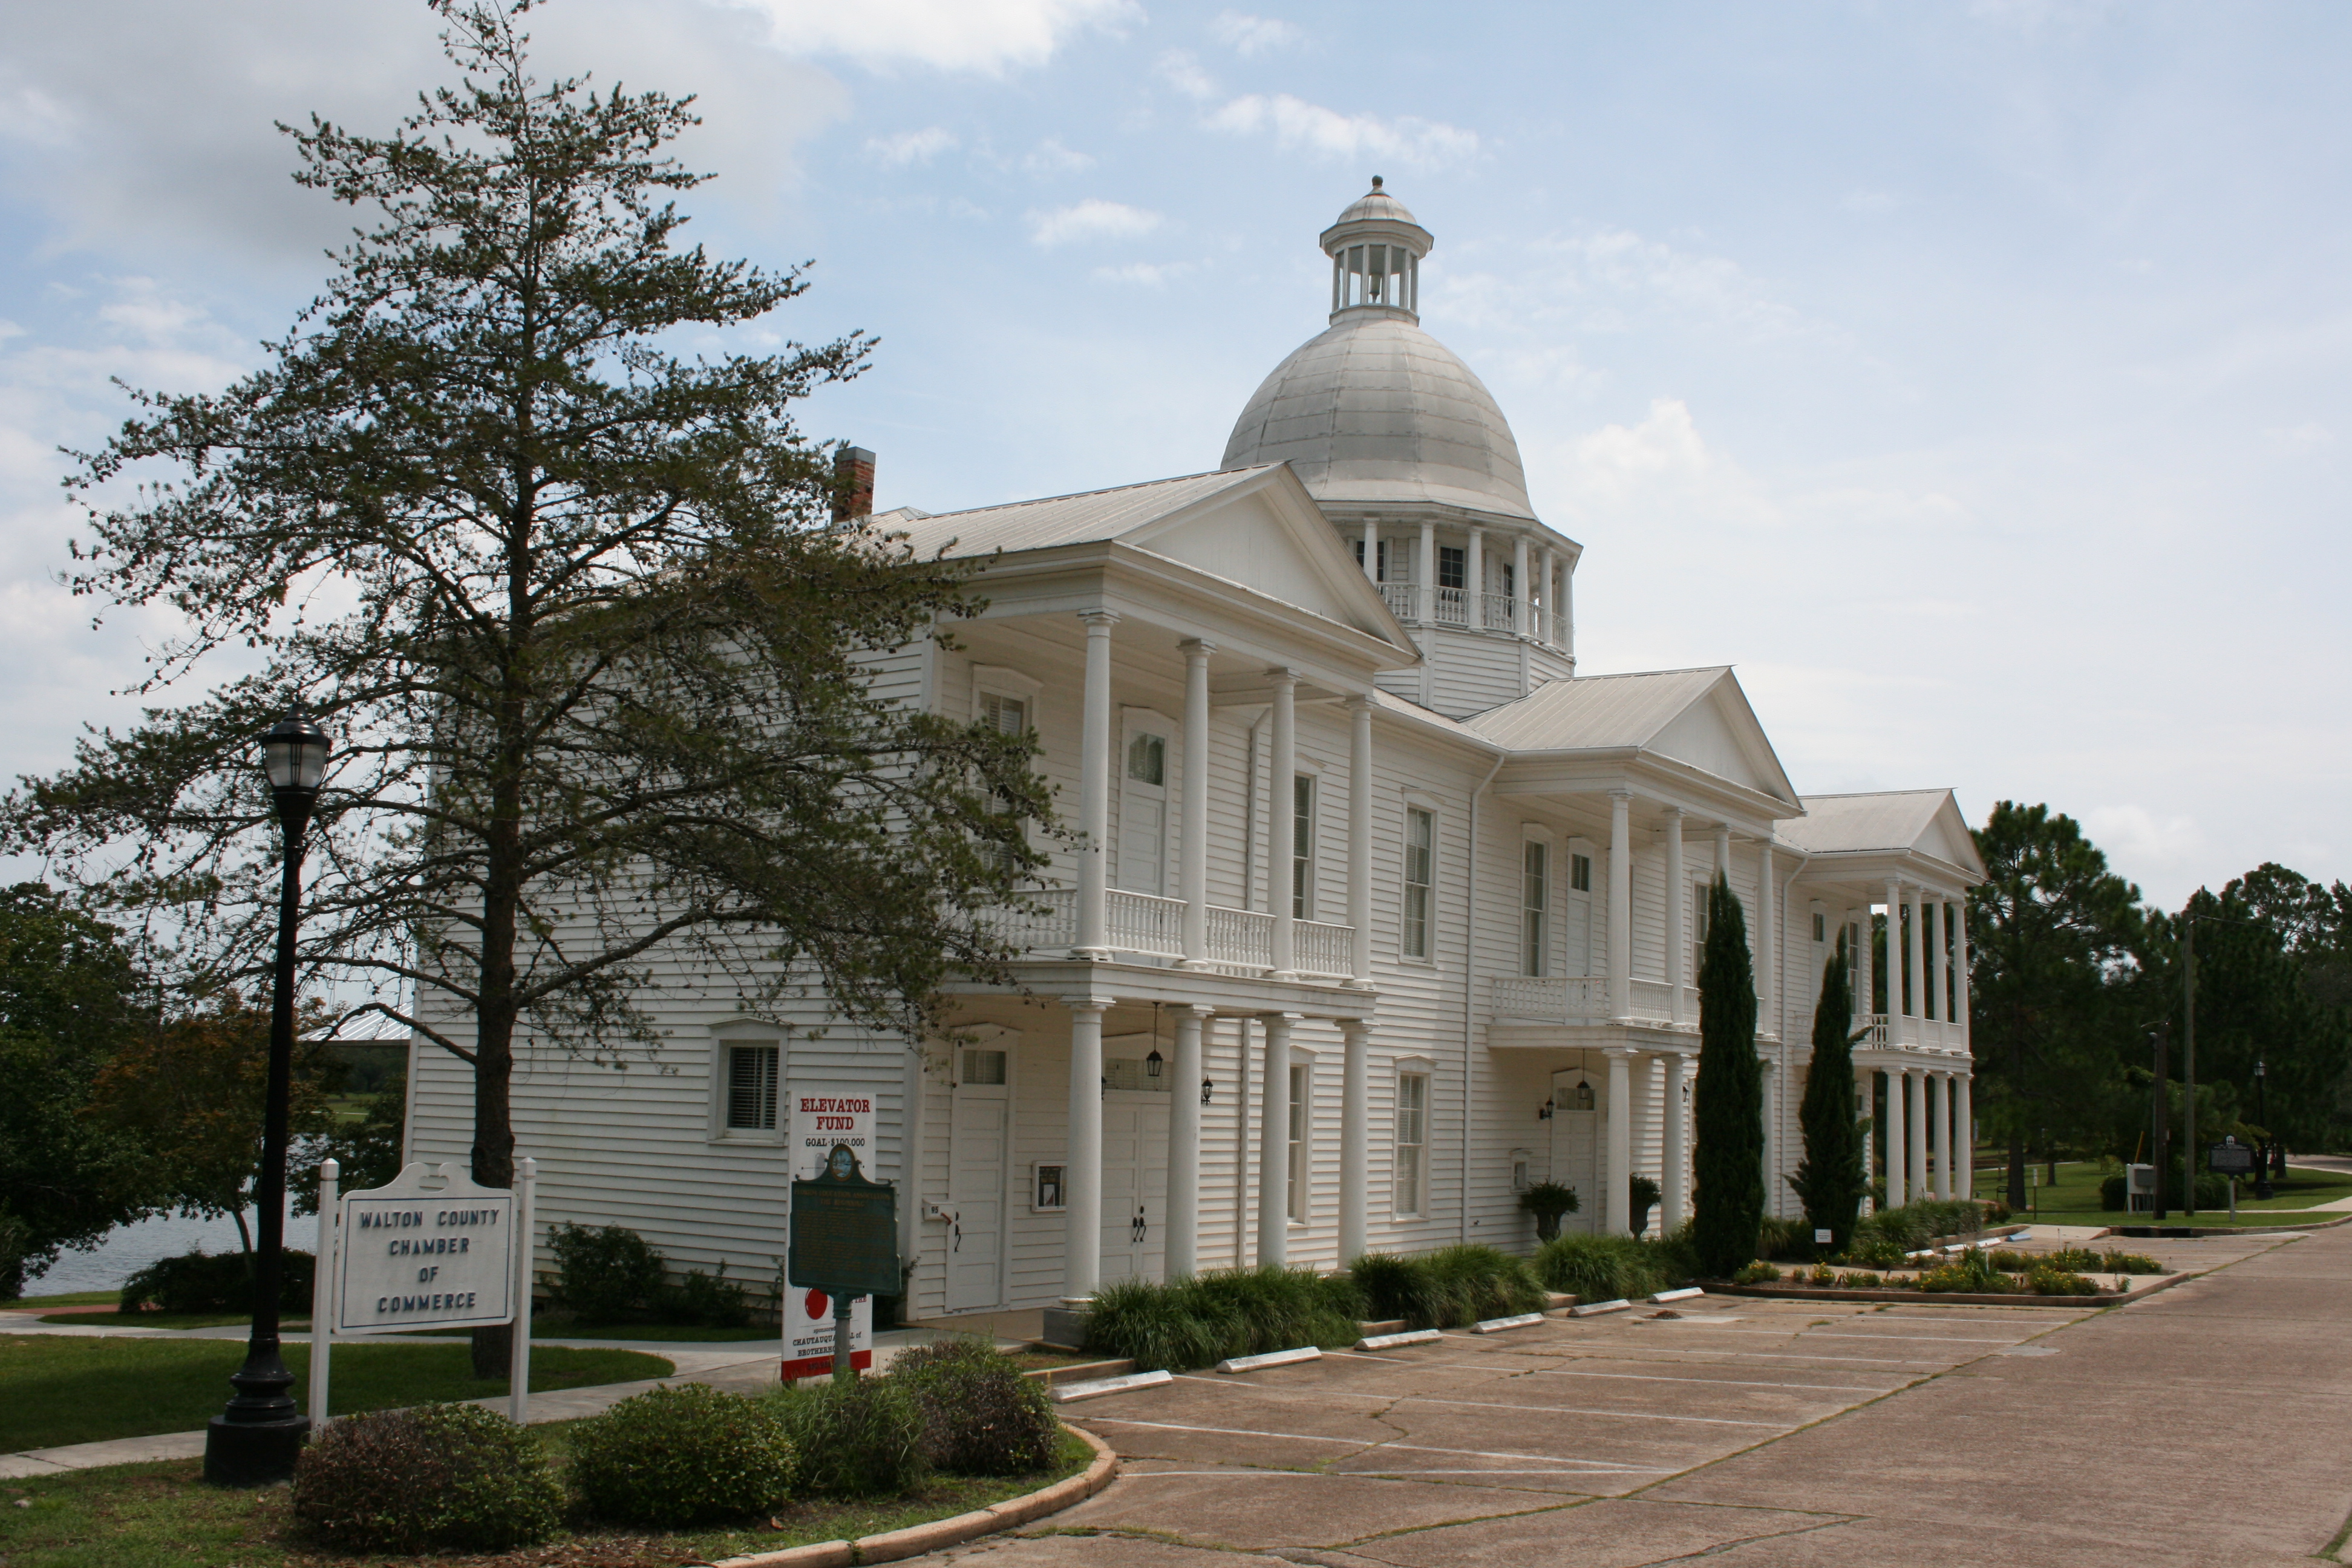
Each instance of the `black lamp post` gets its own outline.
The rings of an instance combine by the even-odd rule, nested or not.
[[[2258,1200],[2266,1200],[2275,1196],[2271,1178],[2272,1167],[2271,1152],[2277,1141],[2271,1135],[2266,1110],[2266,1068],[2263,1061],[2258,1058],[2253,1070],[2257,1094],[2257,1114],[2264,1130],[2264,1142],[2260,1151],[2255,1184],[2255,1194]]]
[[[281,825],[285,848],[277,946],[262,1163],[255,1187],[259,1226],[255,1261],[255,1305],[246,1362],[229,1380],[236,1392],[208,1426],[205,1479],[221,1486],[259,1486],[289,1479],[310,1425],[289,1393],[293,1380],[281,1359],[279,1338],[279,1307],[289,1131],[299,878],[305,833],[331,747],[328,734],[297,708],[262,737],[263,762]]]

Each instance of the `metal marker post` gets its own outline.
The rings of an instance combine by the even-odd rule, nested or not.
[[[833,1362],[833,1375],[836,1384],[855,1382],[856,1375],[853,1355],[853,1300],[845,1295],[836,1293],[834,1298],[835,1340]]]
[[[514,1228],[508,1240],[514,1255],[514,1311],[510,1363],[509,1418],[519,1426],[528,1422],[533,1271],[534,1205],[537,1165],[535,1157],[520,1160],[514,1211]]]
[[[314,1435],[323,1432],[329,1421],[330,1359],[338,1300],[336,1288],[336,1260],[341,1240],[338,1223],[340,1162],[331,1158],[320,1162],[318,1205],[319,1238],[314,1259],[314,1278],[307,1410]]]

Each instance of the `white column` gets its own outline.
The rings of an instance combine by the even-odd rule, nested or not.
[[[1689,982],[1689,945],[1686,917],[1689,894],[1684,859],[1684,812],[1679,806],[1665,807],[1663,835],[1664,852],[1665,977],[1669,985],[1671,1023],[1679,1027],[1689,1021],[1684,995]]]
[[[1967,907],[1964,894],[1952,907],[1953,961],[1955,967],[1955,1018],[1960,1031],[1958,1043],[1963,1051],[1973,1051],[1970,1044],[1971,1015],[1969,980],[1970,965],[1967,925]],[[1964,1107],[1967,1080],[1963,1078]]]
[[[1762,1145],[1759,1157],[1764,1194],[1763,1214],[1778,1217],[1782,1212],[1781,1194],[1786,1186],[1778,1177],[1780,1120],[1778,1100],[1780,1086],[1777,1062],[1768,1058],[1759,1064],[1761,1083]]]
[[[1557,580],[1555,552],[1548,543],[1541,550],[1541,591],[1540,625],[1535,628],[1541,640],[1548,644],[1556,644],[1559,637],[1558,626],[1559,622],[1555,587]]]
[[[1904,952],[1903,887],[1899,880],[1890,879],[1885,885],[1887,917],[1885,960],[1886,994],[1887,1046],[1893,1047],[1905,1043],[1903,991],[1905,972]]]
[[[1759,1033],[1779,1037],[1780,1030],[1777,1010],[1777,962],[1779,931],[1772,850],[1769,842],[1760,843],[1756,921],[1755,955]]]
[[[1608,871],[1607,951],[1610,1016],[1616,1020],[1631,1019],[1631,867],[1630,791],[1611,791],[1611,848]]]
[[[1729,882],[1731,828],[1727,822],[1718,822],[1714,830],[1716,872]]]
[[[1887,1082],[1884,1175],[1888,1206],[1899,1207],[1908,1201],[1906,1187],[1908,1165],[1905,1105],[1908,1074],[1893,1066],[1886,1069]]]
[[[1643,1059],[1643,1085],[1639,1105],[1641,1121],[1640,1152],[1635,1164],[1646,1173],[1654,1167],[1661,1190],[1661,1204],[1652,1216],[1654,1222],[1663,1222],[1663,1191],[1664,1184],[1664,1132],[1669,1115],[1667,1094],[1667,1053],[1647,1054]]]
[[[1855,1069],[1855,1116],[1857,1121],[1874,1120],[1876,1070],[1869,1066],[1857,1066]],[[1875,1151],[1876,1131],[1874,1127],[1863,1150],[1865,1186],[1879,1173]]]
[[[1090,1298],[1100,1278],[1103,1058],[1102,1054],[1103,1015],[1113,999],[1095,996],[1064,997],[1072,1016],[1066,1161],[1065,1175],[1066,1241],[1064,1300],[1076,1304]]]
[[[1295,975],[1294,881],[1296,802],[1295,674],[1286,668],[1267,671],[1273,685],[1273,728],[1270,788],[1270,842],[1268,873],[1269,908],[1272,917],[1272,971],[1285,979]]]
[[[1627,1047],[1608,1047],[1603,1051],[1608,1062],[1603,1222],[1603,1234],[1624,1235],[1630,1232],[1631,1058],[1633,1053]]]
[[[1973,1147],[1975,1133],[1972,1117],[1972,1076],[1965,1074],[1956,1075],[1957,1100],[1954,1140],[1957,1167],[1956,1181],[1958,1195],[1972,1198],[1974,1194],[1973,1170]]]
[[[1433,622],[1436,615],[1434,595],[1436,591],[1434,527],[1433,523],[1424,522],[1421,527],[1415,563],[1415,585],[1419,621],[1425,626]]]
[[[1937,1145],[1936,1187],[1938,1199],[1950,1200],[1955,1196],[1956,1141],[1954,1134],[1953,1074],[1945,1070],[1935,1075],[1933,1116]]]
[[[1179,896],[1185,900],[1181,931],[1182,968],[1209,968],[1206,930],[1206,883],[1208,858],[1210,714],[1209,660],[1215,645],[1202,639],[1190,639],[1181,645],[1186,658],[1186,690],[1183,715],[1183,762]]]
[[[1485,626],[1484,610],[1485,578],[1484,568],[1484,529],[1471,528],[1465,563],[1465,591],[1467,595],[1467,626],[1471,630],[1482,629]]]
[[[1171,1279],[1198,1271],[1202,1117],[1200,1084],[1205,1076],[1202,1036],[1213,1009],[1198,1005],[1178,1005],[1173,1009],[1175,1038],[1170,1130],[1169,1188],[1166,1198],[1167,1230],[1164,1258],[1164,1275]]]
[[[1665,1054],[1664,1121],[1661,1184],[1661,1223],[1664,1233],[1670,1235],[1687,1218],[1689,1185],[1686,1091],[1690,1058],[1680,1051]]]
[[[1921,936],[1926,956],[1921,971],[1925,980],[1925,1004],[1921,1009],[1921,1017],[1947,1018],[1949,1011],[1944,990],[1945,965],[1941,951],[1942,934],[1941,900],[1930,889],[1923,889],[1919,907],[1919,924],[1923,928]]]
[[[1531,612],[1532,586],[1530,580],[1528,542],[1524,533],[1513,537],[1513,563],[1514,631],[1524,637],[1532,637],[1534,628]]]
[[[1927,1005],[1927,994],[1923,932],[1927,902],[1925,888],[1917,889],[1907,936],[1907,972],[1912,986],[1911,1017],[1924,1021],[1928,1015]],[[1914,1038],[1924,1044],[1927,1037],[1925,1027],[1916,1028]]]
[[[1112,734],[1111,629],[1120,617],[1106,609],[1080,613],[1087,630],[1079,792],[1081,840],[1076,920],[1078,957],[1108,960],[1107,873]]]
[[[1857,937],[1851,967],[1856,1015],[1866,1016],[1874,1011],[1872,992],[1874,969],[1872,944],[1870,941],[1872,921],[1870,907],[1866,903],[1857,910],[1848,910],[1849,921]]]
[[[1365,694],[1350,699],[1349,814],[1348,856],[1348,917],[1351,929],[1351,984],[1363,987],[1371,984],[1371,845],[1373,831],[1372,698]],[[1352,1258],[1342,1258],[1343,1266]]]
[[[1563,650],[1572,661],[1574,658],[1574,638],[1575,627],[1573,596],[1573,563],[1563,563],[1560,595],[1561,624],[1564,633],[1561,642]]]
[[[1289,1058],[1293,1019],[1289,1015],[1269,1014],[1262,1016],[1264,1041],[1264,1088],[1260,1142],[1259,1264],[1286,1264],[1289,1200],[1288,1164],[1290,1107]]]
[[[1907,1102],[1906,1106],[1909,1173],[1906,1188],[1916,1198],[1924,1199],[1930,1194],[1927,1164],[1927,1147],[1926,1071],[1916,1070],[1906,1074]]]
[[[1379,541],[1376,519],[1367,517],[1362,525],[1363,568],[1368,578],[1376,583],[1379,581],[1378,561],[1378,548]]]
[[[1346,1268],[1368,1250],[1369,1153],[1369,1023],[1359,1018],[1339,1021],[1343,1043],[1343,1058],[1338,1267]]]

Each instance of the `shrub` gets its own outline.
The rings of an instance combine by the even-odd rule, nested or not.
[[[580,1423],[572,1434],[572,1481],[590,1510],[606,1519],[660,1528],[677,1528],[768,1512],[786,1500],[791,1489],[794,1449],[775,1411],[747,1396],[692,1384],[655,1389],[621,1401],[604,1414]]]
[[[1459,1326],[1488,1319],[1540,1310],[1546,1303],[1545,1289],[1525,1260],[1486,1246],[1467,1245],[1439,1249],[1423,1259],[1431,1277],[1450,1306],[1445,1326]]]
[[[2032,1269],[2026,1280],[2027,1289],[2036,1295],[2070,1296],[2095,1295],[2099,1291],[2095,1283],[2071,1270],[2053,1267],[2045,1263]]]
[[[1574,1293],[1586,1301],[1629,1299],[1666,1288],[1666,1271],[1660,1263],[1663,1247],[1645,1244],[1629,1236],[1565,1235],[1545,1244],[1538,1252],[1534,1268],[1542,1284],[1551,1289]]]
[[[1648,1216],[1662,1200],[1662,1190],[1657,1181],[1646,1175],[1636,1173],[1628,1177],[1630,1230],[1638,1237],[1647,1228]]]
[[[922,1453],[932,1468],[966,1475],[1014,1476],[1043,1469],[1052,1463],[1059,1427],[1044,1384],[1024,1376],[1016,1363],[984,1340],[962,1338],[919,1347],[902,1352],[892,1363],[889,1377],[907,1384],[923,1417]]]
[[[1811,1284],[1818,1286],[1831,1286],[1837,1282],[1837,1273],[1825,1263],[1816,1263],[1807,1277]]]
[[[1810,1260],[1814,1255],[1811,1226],[1803,1219],[1766,1215],[1759,1223],[1758,1252],[1761,1258],[1796,1261]]]
[[[1848,1247],[1841,1261],[1850,1264],[1882,1269],[1898,1267],[1905,1261],[1905,1250],[1899,1243],[1880,1236],[1858,1234],[1853,1245]]]
[[[496,1552],[545,1541],[561,1521],[564,1494],[534,1435],[486,1408],[464,1405],[434,1405],[340,1417],[305,1447],[298,1459],[289,1500],[299,1528],[314,1540],[346,1551],[410,1554],[429,1551]]]
[[[1982,1224],[2000,1225],[2011,1221],[2014,1212],[2004,1199],[1998,1198],[1979,1200],[1982,1210]]]
[[[1088,1347],[1104,1353],[1134,1359],[1140,1369],[1186,1370],[1232,1356],[1310,1345],[1336,1348],[1351,1345],[1360,1334],[1358,1321],[1368,1302],[1352,1275],[1322,1276],[1311,1269],[1267,1266],[1254,1269],[1215,1271],[1161,1283],[1135,1279],[1118,1281],[1097,1290],[1088,1324]]]
[[[1736,1271],[1731,1281],[1738,1285],[1746,1285],[1779,1282],[1781,1278],[1780,1270],[1769,1262],[1753,1261]]]
[[[656,1316],[663,1309],[667,1289],[664,1256],[635,1233],[617,1225],[593,1228],[565,1222],[552,1227],[551,1245],[557,1273],[553,1294],[557,1304],[591,1322],[624,1322]]]
[[[2095,1266],[2103,1271],[2133,1275],[2167,1273],[2166,1266],[2149,1257],[2109,1249],[2101,1255]],[[2075,1267],[2093,1267],[2088,1264]]]
[[[1884,1281],[1878,1273],[1866,1270],[1841,1273],[1838,1278],[1840,1287],[1854,1289],[1877,1289],[1883,1287]]]
[[[919,1486],[928,1470],[923,1458],[924,1420],[911,1388],[891,1377],[862,1377],[842,1384],[824,1382],[788,1388],[762,1396],[784,1426],[796,1456],[801,1490],[841,1498],[902,1494]]]
[[[209,1254],[199,1252],[160,1259],[134,1272],[122,1287],[118,1305],[123,1313],[152,1310],[181,1313],[248,1313],[256,1307],[252,1254],[243,1253]],[[279,1310],[308,1315],[313,1294],[314,1261],[311,1253],[289,1248],[282,1253],[279,1296]]]
[[[1991,1258],[1982,1251],[1972,1248],[1955,1261],[1923,1269],[1916,1281],[1918,1289],[1930,1292],[1990,1293],[2009,1293],[2018,1287],[2011,1276],[1993,1268]]]
[[[1547,1181],[1532,1184],[1519,1195],[1518,1206],[1536,1216],[1538,1239],[1548,1240],[1558,1235],[1560,1216],[1580,1211],[1580,1202],[1575,1189],[1561,1184]]]
[[[726,1265],[722,1262],[715,1275],[688,1269],[675,1288],[666,1291],[663,1305],[669,1315],[683,1322],[719,1328],[741,1327],[750,1321],[751,1308],[743,1285],[725,1279]]]
[[[1107,1354],[1132,1359],[1139,1369],[1181,1371],[1210,1364],[1233,1352],[1243,1328],[1190,1289],[1189,1279],[1161,1283],[1129,1278],[1101,1286],[1095,1292],[1087,1328],[1087,1348]]]
[[[2127,1181],[2126,1175],[2118,1173],[2105,1178],[2100,1184],[2100,1207],[2104,1212],[2124,1212],[2127,1203]]]
[[[1402,1320],[1412,1330],[1444,1326],[1448,1306],[1424,1258],[1384,1254],[1366,1254],[1353,1261],[1349,1271],[1364,1299],[1366,1318],[1375,1321]]]
[[[1980,1209],[1971,1201],[1925,1199],[1898,1207],[1880,1210],[1856,1223],[1854,1243],[1848,1247],[1850,1257],[1874,1239],[1892,1243],[1896,1256],[1924,1247],[1937,1237],[1976,1234],[1981,1227]],[[1874,1249],[1873,1262],[1885,1249]]]

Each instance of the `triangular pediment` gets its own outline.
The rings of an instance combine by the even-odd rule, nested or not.
[[[1643,749],[1773,797],[1794,801],[1795,793],[1735,678],[1727,670],[1701,695],[1662,725],[1644,744]]]
[[[1409,647],[1377,591],[1294,474],[1286,467],[1269,471],[1263,481],[1215,495],[1119,535],[1119,542],[1175,561],[1360,631]]]

